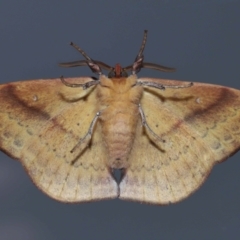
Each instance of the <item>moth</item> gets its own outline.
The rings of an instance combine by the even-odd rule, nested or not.
[[[133,64],[124,68],[118,64],[113,68],[100,61],[91,59],[85,52],[76,45],[71,43],[83,56],[84,60],[59,64],[64,67],[88,66],[99,78],[85,77],[30,80],[0,85],[0,149],[11,157],[20,161],[37,187],[52,198],[64,202],[82,202],[117,198],[155,204],[167,204],[177,202],[192,194],[205,181],[214,165],[221,162],[239,150],[240,144],[240,91],[235,89],[222,86],[200,83],[185,82],[173,80],[150,78],[137,78],[137,73],[143,68],[150,68],[162,71],[171,72],[175,69],[155,64],[144,62],[143,52],[147,37],[146,30],[140,50]],[[114,170],[121,171],[120,180],[115,179]],[[108,77],[102,73],[102,68],[109,71]]]

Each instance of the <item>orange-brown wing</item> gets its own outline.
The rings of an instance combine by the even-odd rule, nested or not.
[[[194,83],[192,87],[186,88],[161,90],[152,88],[146,88],[141,102],[142,108],[145,113],[147,122],[152,130],[166,142],[163,143],[146,129],[143,132],[141,124],[139,124],[136,137],[131,155],[129,160],[130,166],[126,171],[125,176],[120,184],[120,198],[133,200],[157,204],[164,204],[176,202],[185,198],[198,189],[206,179],[214,165],[226,159],[240,149],[240,91],[235,89],[214,85],[198,83]],[[181,85],[186,83],[180,81],[148,79],[141,79],[141,81],[153,81],[166,85]]]
[[[49,79],[47,80],[38,80],[17,82],[0,85],[0,149],[12,157],[20,160],[35,184],[44,192],[55,199],[66,202],[77,202],[111,198],[117,197],[118,192],[117,185],[105,164],[106,160],[106,154],[102,145],[101,134],[97,123],[90,146],[84,143],[73,153],[69,152],[87,132],[92,121],[97,111],[96,106],[97,101],[94,87],[84,90],[81,88],[71,88],[66,86],[58,79]],[[83,83],[93,80],[90,78],[70,78],[65,80],[70,83]]]

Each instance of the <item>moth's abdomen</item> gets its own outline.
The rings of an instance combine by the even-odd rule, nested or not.
[[[128,165],[128,157],[130,153],[132,148],[135,135],[136,127],[139,119],[139,115],[138,106],[132,103],[116,103],[111,106],[105,109],[101,118],[102,128],[102,134],[103,138],[108,154],[107,165],[108,163],[109,167],[118,169],[121,168],[126,168]]]
[[[108,157],[106,160],[106,164],[111,168],[116,168],[116,169],[128,167],[128,158],[133,145],[137,124],[140,119],[138,106],[141,98],[143,90],[142,86],[136,86],[137,80],[136,75],[132,75],[127,78],[114,78],[110,79],[103,75],[100,75],[100,83],[97,88],[98,108],[101,112],[100,120],[102,129],[102,137],[107,151]]]

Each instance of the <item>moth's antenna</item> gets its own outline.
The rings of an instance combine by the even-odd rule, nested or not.
[[[68,68],[69,67],[87,66],[88,66],[88,64],[86,60],[80,60],[78,61],[67,62],[57,64],[59,65],[59,66]],[[103,69],[110,71],[114,68],[110,66],[105,63],[102,62],[97,60],[94,60],[94,61],[97,65]]]

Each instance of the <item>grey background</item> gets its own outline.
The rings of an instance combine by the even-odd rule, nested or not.
[[[11,0],[1,0],[0,9],[0,83],[20,80],[58,77],[63,74],[65,76],[81,76],[92,75],[88,68],[64,69],[57,67],[57,62],[81,59],[78,53],[67,44],[72,41],[81,46],[91,57],[113,65],[118,62],[125,66],[133,61],[140,46],[144,29],[150,30],[144,60],[176,67],[178,72],[166,74],[145,70],[138,75],[144,76],[204,82],[225,85],[240,89],[240,79],[239,75],[240,57],[239,45],[240,41],[240,2],[235,0],[191,0],[109,1],[84,1],[74,0],[70,1],[56,0],[49,1]],[[154,206],[117,200],[71,205],[59,203],[42,194],[32,183],[19,163],[0,153],[0,240],[21,239],[160,239],[240,239],[240,160],[240,152],[227,161],[215,167],[207,182],[194,194],[183,202],[168,206]]]

